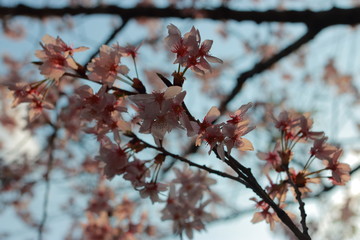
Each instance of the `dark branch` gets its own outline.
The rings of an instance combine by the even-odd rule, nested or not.
[[[43,233],[45,225],[47,220],[48,212],[48,205],[50,193],[50,175],[52,171],[53,167],[54,159],[54,146],[57,135],[58,128],[54,126],[53,125],[54,131],[53,133],[49,138],[48,150],[49,154],[49,160],[48,158],[46,173],[44,174],[45,182],[45,187],[44,198],[42,214],[41,220],[38,229],[38,240],[42,240],[43,238]]]
[[[277,215],[281,220],[295,235],[298,239],[303,240],[307,240],[312,239],[306,234],[301,232],[293,222],[291,219],[284,210],[280,208],[266,192],[259,184],[257,180],[252,173],[250,168],[247,168],[244,166],[230,155],[226,153],[227,154],[225,154],[227,158],[229,163],[233,163],[230,166],[230,167],[234,166],[240,170],[246,176],[244,179],[248,184],[255,194],[256,194],[268,204],[275,211]]]
[[[98,6],[90,8],[80,7],[50,8],[35,8],[21,4],[14,7],[0,7],[0,17],[11,16],[26,16],[35,18],[60,17],[67,15],[90,15],[99,14],[116,15],[125,19],[129,19],[142,17],[157,18],[188,18],[197,19],[201,18],[218,20],[252,21],[257,23],[268,22],[304,23],[310,26],[319,25],[323,27],[340,24],[354,25],[360,23],[360,8],[344,9],[334,8],[330,10],[317,12],[308,10],[304,11],[280,11],[272,10],[260,12],[252,11],[236,11],[223,7],[212,9],[186,9],[166,8],[146,7],[124,8],[114,5]]]
[[[174,154],[168,151],[162,147],[158,147],[148,143],[145,141],[139,138],[134,134],[129,135],[129,136],[138,141],[142,142],[145,146],[156,150],[162,153],[167,156],[169,156],[180,161],[185,163],[189,165],[189,166],[196,167],[203,170],[208,172],[209,173],[213,174],[239,182],[246,186],[248,186],[246,182],[244,182],[241,178],[233,176],[224,172],[219,171],[208,167],[205,165],[201,165],[191,161],[183,157],[176,154]]]
[[[268,69],[274,64],[278,62],[283,58],[287,56],[292,53],[298,49],[303,45],[313,39],[321,29],[317,28],[315,29],[309,29],[304,35],[284,49],[274,55],[266,61],[262,61],[256,64],[255,64],[253,68],[243,73],[237,78],[237,82],[231,93],[227,97],[224,101],[220,104],[219,109],[222,113],[225,112],[228,104],[240,91],[247,80],[256,75],[263,72]]]

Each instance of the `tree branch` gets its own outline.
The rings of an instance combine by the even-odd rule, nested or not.
[[[54,157],[54,153],[53,151],[56,137],[58,129],[55,127],[53,127],[54,131],[52,135],[49,138],[48,150],[49,154],[49,160],[48,158],[46,173],[44,174],[45,182],[45,187],[44,198],[42,215],[40,223],[38,229],[38,240],[42,240],[43,238],[43,231],[46,223],[48,212],[48,204],[50,193],[50,185],[51,187],[50,180],[50,174],[53,168]]]
[[[219,107],[220,112],[224,113],[226,110],[228,105],[240,91],[243,87],[244,83],[252,77],[263,72],[268,69],[274,64],[278,62],[283,58],[287,56],[295,51],[315,37],[319,32],[322,28],[309,28],[307,32],[301,37],[297,40],[267,60],[265,61],[261,61],[255,64],[253,68],[239,75],[237,82],[231,93],[227,97],[224,101],[222,101]]]
[[[323,27],[339,24],[353,25],[360,23],[360,8],[344,9],[335,8],[325,11],[312,11],[308,10],[302,11],[279,11],[275,10],[261,11],[238,11],[223,7],[211,9],[196,9],[192,8],[184,9],[178,9],[170,7],[164,8],[150,7],[142,7],[138,6],[133,8],[123,8],[116,5],[103,5],[89,8],[83,7],[76,7],[54,8],[49,7],[41,8],[36,8],[21,4],[11,7],[0,7],[0,17],[11,16],[26,16],[35,18],[56,17],[61,17],[67,15],[75,16],[78,15],[91,15],[100,14],[117,15],[125,19],[129,19],[142,17],[157,18],[187,18],[198,19],[203,18],[207,19],[220,20],[251,21],[258,23],[267,22],[305,23],[310,26],[319,25]]]
[[[337,186],[339,185],[332,185],[330,186],[324,186],[319,192],[315,194],[310,196],[312,198],[316,198],[322,196],[323,194],[332,190]],[[350,171],[350,176],[351,176],[359,170],[360,170],[360,164],[359,164]]]
[[[210,173],[226,178],[239,182],[245,185],[246,186],[248,186],[246,182],[241,179],[241,178],[233,176],[224,172],[219,171],[208,167],[205,165],[201,165],[193,162],[183,157],[173,153],[169,152],[165,149],[162,147],[158,147],[151,144],[139,138],[134,134],[132,134],[128,136],[131,137],[136,140],[141,142],[146,145],[145,146],[156,150],[166,155],[179,160],[183,162],[188,164],[190,166],[196,167],[200,169],[204,170]]]
[[[250,168],[247,168],[240,163],[230,155],[226,153],[226,157],[227,157],[229,162],[230,162],[243,172],[246,176],[245,180],[256,195],[257,195],[269,205],[276,213],[279,218],[295,235],[298,239],[303,240],[307,240],[312,239],[306,234],[301,232],[291,219],[284,210],[280,208],[266,192],[259,184],[255,177],[253,175]]]

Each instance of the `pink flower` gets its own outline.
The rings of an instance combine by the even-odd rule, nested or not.
[[[308,183],[320,183],[320,179],[316,177],[308,177],[310,176],[309,172],[305,171],[301,171],[297,172],[292,168],[289,169],[291,179],[298,188],[301,193],[303,194],[302,196],[304,197],[304,194],[308,192],[312,192],[310,188],[308,187]],[[293,195],[296,196],[295,190],[292,188],[290,189],[293,191]]]
[[[115,175],[117,175],[121,174],[125,172],[125,169],[128,163],[128,157],[124,149],[123,149],[117,144],[112,143],[110,139],[105,136],[104,136],[101,143],[99,155],[94,159],[99,160],[105,162],[104,173],[108,179],[112,179]]]
[[[201,45],[197,54],[198,58],[199,56],[198,67],[201,69],[199,70],[203,70],[211,72],[211,67],[208,61],[214,63],[222,63],[224,62],[220,59],[209,54],[209,52],[213,43],[213,41],[211,40],[205,40]]]
[[[245,138],[241,138],[243,136],[254,129],[256,127],[249,127],[245,125],[239,126],[238,126],[231,124],[225,124],[223,127],[223,131],[225,138],[226,136],[225,143],[225,144],[230,155],[232,148],[235,148],[234,147],[241,151],[250,151],[254,150],[253,146],[251,142]]]
[[[41,72],[45,76],[50,79],[59,80],[65,73],[69,69],[77,70],[78,66],[71,56],[74,52],[83,51],[88,48],[82,47],[74,49],[69,46],[62,41],[59,37],[56,39],[48,35],[45,35],[42,40],[44,44],[40,43],[43,50],[37,50],[35,53],[36,57],[37,57],[43,61],[39,68]]]
[[[234,113],[229,116],[233,119],[227,121],[226,123],[212,124],[220,115],[219,111],[216,107],[212,107],[206,115],[203,121],[199,123],[192,122],[193,130],[198,133],[196,141],[196,145],[199,146],[202,141],[206,141],[210,146],[209,154],[213,149],[216,145],[216,150],[222,160],[225,156],[224,148],[226,145],[229,155],[234,147],[241,151],[249,151],[253,150],[252,143],[248,140],[241,137],[249,132],[255,128],[248,126],[249,122],[245,117],[245,112],[253,105],[250,103],[242,106]]]
[[[124,174],[123,178],[131,182],[132,185],[136,188],[137,188],[144,185],[147,177],[150,177],[150,173],[149,169],[145,166],[145,162],[138,159],[133,160],[135,161],[129,162],[126,166],[126,170]]]
[[[67,58],[68,55],[72,55],[71,56],[76,52],[80,52],[84,51],[88,49],[87,47],[83,47],[73,48],[72,46],[68,45],[59,37],[56,38],[56,39],[49,35],[45,35],[42,39],[42,40],[45,44],[46,45],[53,45],[51,46],[55,51],[59,52],[63,52]]]
[[[231,120],[228,120],[227,123],[230,123],[235,125],[242,124],[247,124],[248,122],[248,121],[245,116],[246,112],[254,105],[250,102],[250,103],[243,105],[238,109],[235,113],[231,114],[230,115]]]
[[[92,59],[92,62],[88,65],[88,69],[91,73],[88,76],[90,80],[97,81],[104,83],[111,88],[119,73],[125,75],[130,71],[125,65],[120,65],[121,53],[115,49],[110,47],[104,44],[100,49],[99,57]]]
[[[34,99],[31,103],[29,107],[29,121],[31,122],[33,121],[43,114],[44,109],[54,109],[54,105],[50,103],[45,101],[41,98],[42,99]]]
[[[140,196],[143,198],[151,197],[150,198],[152,202],[153,203],[162,201],[161,200],[159,197],[160,192],[163,192],[167,190],[167,185],[162,183],[151,182],[149,183],[145,183],[140,191]]]
[[[210,186],[215,184],[216,180],[209,177],[207,173],[207,172],[199,170],[197,171],[196,172],[187,167],[185,167],[181,170],[176,168],[174,168],[174,170],[176,177],[172,182],[177,184],[181,184],[181,186],[179,190],[179,194],[182,195],[187,196],[193,200],[193,201],[197,201],[201,199],[206,191],[210,188]]]
[[[154,92],[151,94],[139,94],[129,97],[130,100],[134,102],[137,106],[138,118],[142,120],[140,132],[145,133],[150,133],[154,137],[157,142],[163,139],[166,132],[169,132],[176,128],[185,128],[191,131],[192,127],[187,116],[186,115],[181,105],[186,93],[187,92],[181,92],[181,87],[173,86],[168,88],[165,92]]]
[[[196,144],[198,147],[201,143],[203,139],[203,136],[207,128],[213,126],[212,123],[214,121],[220,116],[220,112],[216,107],[212,107],[208,112],[201,123],[199,124],[195,122],[191,122],[194,131],[198,133],[198,136],[196,140]]]
[[[189,192],[183,191],[177,192],[174,184],[170,185],[170,189],[165,208],[161,211],[162,213],[162,220],[173,220],[173,233],[180,235],[185,231],[188,238],[193,239],[193,230],[201,231],[205,228],[204,222],[213,220],[213,216],[209,213],[205,211],[205,207],[212,201],[208,200],[204,201],[202,198],[193,198]]]
[[[106,93],[106,86],[104,86],[97,92],[99,93],[94,94],[92,88],[86,85],[84,85],[77,89],[76,90],[78,100],[77,104],[78,108],[81,112],[80,116],[82,121],[87,122],[91,122],[96,121],[96,125],[87,130],[87,132],[95,134],[100,137],[111,131],[113,132],[115,140],[118,142],[120,141],[119,130],[125,132],[130,129],[130,125],[122,119],[121,113],[125,112],[128,110],[124,107],[123,98],[118,99],[112,94]]]
[[[36,88],[32,88],[30,84],[17,82],[15,83],[7,83],[9,90],[13,91],[13,96],[14,98],[13,105],[11,106],[16,107],[18,104],[26,102],[30,102],[34,99],[35,99],[38,94],[36,90]]]
[[[206,143],[210,145],[209,154],[215,146],[217,146],[217,150],[221,157],[224,158],[224,142],[225,137],[222,131],[221,126],[222,125],[216,124],[218,125],[214,125],[207,128],[202,136],[202,139],[206,141]]]
[[[279,156],[280,145],[281,144],[277,143],[273,151],[265,152],[260,152],[260,150],[257,154],[257,157],[262,160],[266,161],[266,165],[265,165],[267,169],[270,167],[274,168],[275,170],[280,172],[284,170],[281,167],[282,161],[280,155]]]
[[[181,33],[175,25],[171,24],[167,26],[169,35],[165,38],[165,42],[168,47],[170,51],[176,54],[176,60],[173,62],[179,64],[187,69],[188,68],[192,69],[196,73],[203,74],[207,71],[211,71],[211,67],[208,61],[215,63],[222,63],[222,60],[213,56],[209,54],[213,41],[211,40],[206,40],[201,43],[201,39],[199,31],[193,27],[188,33],[184,34],[184,37],[181,36]]]
[[[252,200],[256,202],[256,208],[260,209],[262,211],[254,213],[253,217],[251,221],[253,223],[257,223],[264,220],[269,224],[270,224],[270,229],[273,230],[274,230],[275,226],[275,222],[279,222],[279,219],[274,211],[271,211],[271,209],[269,205],[264,201],[263,200],[259,201],[256,200],[256,198],[252,198],[249,200]]]
[[[324,132],[318,132],[310,131],[313,124],[313,120],[303,115],[303,116],[300,117],[300,122],[299,124],[301,136],[299,137],[306,139],[311,138],[309,139],[315,140],[324,137]]]
[[[297,126],[299,122],[299,118],[298,114],[294,113],[286,112],[288,111],[284,111],[280,113],[278,118],[275,118],[273,115],[272,117],[275,123],[275,127],[281,130],[281,131],[290,132],[293,127]]]
[[[106,212],[101,212],[99,216],[95,217],[93,213],[87,212],[87,215],[88,223],[84,224],[82,224],[85,237],[85,239],[100,240],[111,240],[116,233],[116,229],[112,228],[109,218]]]
[[[316,157],[321,160],[329,160],[331,159],[333,154],[338,150],[338,148],[329,144],[326,143],[326,142],[328,138],[324,136],[323,137],[314,141],[313,146],[310,150],[310,154]]]
[[[344,163],[339,163],[339,158],[342,154],[342,150],[340,149],[334,153],[331,159],[326,161],[325,159],[324,163],[328,166],[326,168],[332,171],[332,177],[330,178],[335,185],[345,185],[350,179],[350,170],[351,170],[349,165]]]
[[[131,56],[134,60],[137,57],[139,48],[140,48],[141,44],[137,45],[139,46],[127,45],[126,47],[122,47],[117,44],[112,47],[117,50],[122,56],[126,57]]]

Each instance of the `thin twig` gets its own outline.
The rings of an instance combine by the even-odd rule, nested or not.
[[[129,136],[141,142],[147,146],[148,147],[156,150],[164,154],[165,155],[172,157],[181,161],[188,164],[190,166],[196,167],[198,168],[206,171],[213,174],[239,182],[247,186],[247,183],[240,178],[238,177],[233,176],[224,172],[219,171],[208,167],[205,165],[201,165],[193,162],[183,157],[168,151],[162,147],[158,147],[151,144],[139,138],[134,134],[129,135]]]
[[[296,194],[296,198],[299,204],[299,208],[301,215],[301,224],[303,229],[303,233],[310,238],[308,231],[308,228],[306,222],[306,217],[307,215],[305,211],[305,204],[303,200],[302,199],[302,194],[290,175],[289,168],[286,168],[285,170],[287,174],[289,182],[294,189],[294,190]]]
[[[261,61],[254,65],[253,68],[247,71],[240,74],[236,81],[237,81],[235,86],[229,95],[227,95],[226,99],[221,102],[219,108],[220,112],[224,113],[227,109],[227,105],[234,99],[241,90],[245,82],[254,76],[263,72],[268,69],[273,65],[278,62],[283,58],[287,56],[295,51],[315,37],[321,29],[317,28],[309,28],[307,32],[297,40],[292,43],[282,50],[265,61]]]
[[[43,238],[43,233],[47,218],[48,214],[48,204],[49,200],[51,183],[50,180],[50,175],[53,168],[54,157],[53,152],[54,144],[57,133],[57,128],[54,128],[54,132],[49,138],[48,150],[49,152],[49,159],[48,159],[46,172],[44,176],[45,180],[45,188],[43,206],[42,216],[38,230],[38,240],[42,240]]]

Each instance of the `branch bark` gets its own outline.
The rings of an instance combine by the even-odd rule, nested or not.
[[[360,8],[343,9],[335,8],[325,11],[312,11],[308,10],[302,11],[279,11],[275,10],[261,11],[238,11],[223,7],[211,9],[196,9],[192,8],[184,9],[178,9],[170,7],[165,8],[149,7],[145,7],[123,8],[116,5],[107,5],[88,8],[82,7],[74,7],[54,8],[50,7],[40,8],[36,8],[26,5],[20,4],[13,7],[0,7],[0,17],[11,16],[26,16],[35,18],[60,17],[67,15],[75,16],[78,15],[96,15],[100,14],[117,15],[125,19],[129,19],[142,17],[155,18],[182,18],[203,19],[224,20],[247,21],[252,21],[257,23],[268,22],[303,23],[310,26],[322,25],[323,27],[340,24],[352,25],[360,23]]]

